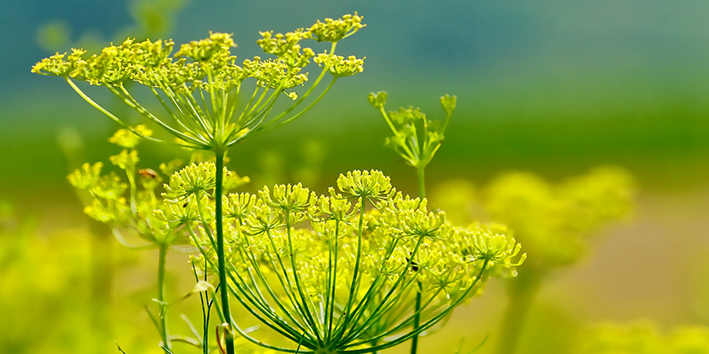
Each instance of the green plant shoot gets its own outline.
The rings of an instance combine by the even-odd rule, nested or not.
[[[262,38],[256,42],[270,58],[264,59],[259,56],[244,60],[239,66],[231,51],[236,45],[229,33],[212,33],[205,39],[184,44],[173,54],[174,41],[164,40],[137,42],[129,38],[121,44],[105,47],[100,53],[89,55],[83,49],[73,49],[71,53],[56,54],[37,63],[32,69],[34,73],[61,77],[88,103],[132,133],[148,140],[171,143],[191,149],[212,151],[216,157],[214,171],[223,171],[226,154],[231,147],[249,137],[290,122],[304,114],[322,99],[338,79],[363,72],[363,60],[352,56],[345,58],[334,53],[338,42],[363,28],[362,17],[355,13],[335,20],[318,21],[306,30],[302,28],[283,34],[270,31],[260,32]],[[171,135],[173,139],[153,137],[132,126],[94,100],[77,85],[77,80],[105,88],[147,120]],[[219,268],[221,304],[226,334],[226,353],[234,354],[232,325],[228,297],[222,220],[223,208],[221,198],[215,198],[216,225],[215,236]],[[165,110],[160,114],[148,110],[128,87],[128,82],[135,82],[147,88]],[[301,42],[309,39],[331,43],[330,49],[316,55],[313,49],[302,46]],[[320,74],[311,82],[305,69],[312,61],[321,67]],[[224,174],[215,173],[215,196],[223,195]],[[294,101],[282,110],[273,110],[282,95]],[[316,89],[328,74],[331,78],[327,86],[315,95]],[[118,158],[128,168],[132,162],[130,154]],[[297,87],[311,83],[299,98]]]

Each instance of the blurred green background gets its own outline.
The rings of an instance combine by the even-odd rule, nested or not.
[[[379,169],[391,176],[395,185],[414,194],[414,172],[382,145],[388,127],[365,100],[369,91],[389,91],[388,109],[416,105],[432,117],[443,117],[437,98],[446,93],[458,95],[458,106],[444,144],[427,171],[430,186],[461,178],[479,187],[504,170],[529,170],[553,181],[579,174],[599,164],[617,164],[634,173],[641,191],[634,217],[609,229],[583,264],[558,275],[540,295],[522,344],[522,353],[562,353],[573,333],[588,323],[648,319],[667,329],[686,324],[709,324],[709,236],[709,53],[709,1],[689,0],[678,3],[658,0],[501,2],[497,1],[230,1],[174,2],[163,0],[102,1],[68,0],[62,2],[30,0],[0,2],[0,38],[5,48],[0,63],[4,81],[0,88],[0,226],[0,318],[0,353],[36,352],[112,352],[112,345],[96,351],[83,338],[106,336],[137,353],[155,349],[156,335],[141,307],[151,295],[153,254],[129,252],[107,239],[105,246],[88,243],[88,223],[65,176],[77,161],[69,161],[58,144],[61,134],[77,134],[85,145],[82,161],[99,161],[118,151],[106,140],[118,127],[80,99],[61,79],[30,74],[30,67],[41,58],[76,47],[100,48],[111,41],[120,42],[126,37],[169,37],[180,43],[205,37],[210,30],[233,33],[239,47],[234,52],[243,59],[258,54],[258,30],[287,31],[312,24],[317,19],[359,11],[368,27],[338,47],[339,53],[366,56],[364,73],[338,83],[327,97],[306,116],[282,129],[249,141],[232,151],[230,168],[253,178],[252,190],[266,183],[307,180],[322,190],[341,172],[353,169]],[[494,333],[505,299],[502,285],[491,285],[487,293],[454,316],[447,328],[422,343],[424,352],[434,352],[438,342],[449,342],[451,354],[464,337],[463,348],[473,348],[488,333]],[[116,318],[105,320],[85,303],[96,292],[91,259],[100,253],[93,247],[111,247],[110,287],[105,297]],[[172,262],[175,292],[190,289],[184,262]],[[149,163],[166,160],[176,152],[145,144],[141,153]],[[111,331],[101,329],[106,322],[113,323]],[[95,97],[111,102],[103,91]]]

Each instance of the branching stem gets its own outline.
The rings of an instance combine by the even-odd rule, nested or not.
[[[166,244],[161,244],[159,249],[158,272],[158,297],[160,312],[159,310],[160,329],[160,334],[162,338],[163,344],[167,349],[171,349],[171,344],[168,331],[166,317],[166,312],[167,306],[165,300],[165,276],[166,262],[168,247]]]
[[[505,311],[499,338],[503,338],[498,343],[496,354],[513,354],[517,352],[517,346],[525,324],[533,301],[538,291],[543,275],[530,268],[526,268],[528,272],[521,274],[517,279],[511,279],[510,286],[508,290],[509,296],[509,303]]]

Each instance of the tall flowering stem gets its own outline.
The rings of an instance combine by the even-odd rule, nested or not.
[[[394,135],[386,139],[386,144],[400,155],[405,162],[416,169],[418,192],[421,201],[426,197],[425,182],[425,170],[444,140],[444,135],[457,102],[456,96],[445,95],[440,98],[441,105],[446,114],[443,122],[429,120],[426,115],[417,108],[401,108],[397,111],[386,112],[384,108],[388,95],[385,91],[381,91],[377,93],[369,93],[368,102],[379,111]],[[421,283],[419,285],[414,306],[416,315],[414,317],[413,325],[416,329],[420,324],[419,311],[421,307]],[[418,335],[413,335],[410,353],[415,354],[418,348]]]
[[[44,75],[63,77],[82,99],[133,134],[152,141],[167,143],[197,150],[207,150],[215,153],[217,165],[216,172],[216,245],[218,256],[222,313],[228,330],[226,351],[233,354],[233,345],[230,340],[232,323],[229,311],[228,283],[225,273],[221,196],[223,192],[221,173],[226,154],[231,147],[247,138],[290,122],[306,113],[326,95],[337,80],[363,71],[363,60],[353,56],[345,57],[334,54],[337,43],[365,26],[357,13],[334,20],[318,21],[309,28],[286,33],[260,32],[262,38],[257,42],[269,58],[254,57],[243,61],[239,66],[230,50],[236,46],[230,33],[210,33],[209,38],[184,44],[173,54],[174,41],[164,40],[138,42],[129,38],[121,44],[107,46],[99,53],[88,55],[84,49],[73,49],[71,53],[57,54],[40,61],[32,68],[32,72]],[[167,133],[167,137],[153,137],[132,126],[90,97],[76,81],[84,81],[106,89],[152,124]],[[148,110],[129,89],[128,81],[147,87],[164,110],[159,114]],[[309,80],[306,68],[312,61],[322,69],[320,73],[299,98],[299,86],[306,86]],[[300,43],[308,39],[330,43],[330,48],[319,54]],[[276,101],[284,95],[294,102],[278,113]],[[317,88],[328,74],[332,79],[316,96]],[[239,100],[242,95],[249,97],[244,104]]]
[[[215,186],[215,210],[216,216],[215,221],[216,223],[217,249],[219,284],[222,284],[222,290],[220,291],[222,308],[224,319],[224,323],[231,324],[231,314],[229,304],[228,292],[224,289],[227,283],[225,255],[224,250],[223,219],[222,220],[223,210],[223,205],[221,196],[223,195],[223,173],[215,173],[216,177]],[[221,152],[216,152],[216,171],[222,171],[224,168],[224,161],[225,153]],[[228,354],[233,353],[233,336],[230,331],[226,336],[226,346]]]
[[[579,261],[589,249],[591,238],[604,226],[627,215],[633,208],[635,190],[633,178],[628,172],[619,167],[605,166],[595,168],[586,174],[553,184],[531,173],[516,172],[501,175],[485,188],[483,204],[486,213],[495,220],[506,223],[515,231],[515,237],[523,242],[531,260],[521,267],[519,276],[508,281],[508,293],[509,301],[501,326],[497,354],[513,354],[518,352],[519,342],[524,330],[527,318],[536,296],[550,275]]]
[[[165,300],[165,283],[164,281],[166,264],[168,247],[170,245],[160,245],[159,250],[158,273],[158,296],[157,300],[160,302],[159,323],[159,329],[163,344],[164,347],[169,350],[171,349],[171,343],[169,333],[167,326],[165,311],[166,311]]]
[[[228,194],[223,197],[227,285],[236,298],[261,326],[262,330],[249,333],[235,324],[235,330],[248,341],[278,352],[310,354],[372,353],[404,343],[439,323],[458,306],[479,293],[489,277],[510,275],[526,256],[519,256],[521,246],[506,236],[504,227],[489,228],[475,225],[465,228],[454,228],[447,222],[443,213],[427,211],[426,200],[402,195],[392,187],[389,178],[378,171],[354,171],[340,176],[328,195],[317,195],[301,185],[278,185],[263,189],[256,194]],[[215,201],[206,194],[200,204],[188,203],[186,208],[199,215],[188,228],[193,243],[200,252],[205,273],[217,271],[219,264],[217,252],[209,235],[214,233]],[[175,175],[174,186],[197,184],[201,177],[189,171]],[[175,202],[178,208],[197,195],[189,195],[189,187],[171,191],[186,198]],[[268,333],[279,335],[285,341],[270,342]],[[411,310],[418,295],[420,307]]]

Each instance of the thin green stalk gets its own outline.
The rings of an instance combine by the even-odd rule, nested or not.
[[[417,174],[418,186],[419,198],[422,199],[426,197],[425,188],[425,166],[426,168],[425,164],[424,166],[417,167]]]
[[[164,347],[171,350],[171,344],[168,331],[166,319],[166,309],[167,307],[165,301],[165,276],[166,260],[168,248],[167,244],[161,244],[159,249],[158,272],[158,297],[160,312],[159,311],[160,328],[159,328]]]
[[[440,130],[441,132],[445,132],[450,121],[452,114],[452,110],[449,114],[448,112],[447,115],[442,127]]]
[[[382,315],[389,311],[392,306],[394,306],[405,293],[406,289],[413,283],[414,279],[409,280],[400,287],[399,286],[406,276],[405,276],[409,269],[404,269],[395,282],[374,310],[372,310],[368,318],[363,325],[358,328],[351,331],[350,332],[347,337],[343,338],[343,336],[338,337],[342,344],[347,343],[356,338],[370,326],[375,321],[381,318]],[[420,237],[413,249],[410,256],[413,259],[416,255],[425,237]],[[356,318],[353,323],[355,323],[360,318]],[[395,296],[394,294],[398,289],[398,292]],[[384,336],[379,337],[383,338]]]
[[[339,341],[344,336],[350,322],[353,318],[351,310],[359,283],[359,269],[362,250],[362,239],[365,203],[365,197],[360,197],[359,223],[358,230],[358,242],[354,269],[348,298],[345,306],[342,311],[343,315],[340,319],[342,323],[341,329],[334,338]],[[341,323],[338,319],[338,325]]]
[[[208,117],[203,111],[196,99],[194,97],[194,93],[183,82],[182,87],[185,93],[177,93],[177,98],[182,105],[184,105],[184,110],[188,112],[201,128],[194,133],[203,133],[207,135],[205,140],[214,140],[214,137],[209,133],[213,131],[209,121],[204,119]]]
[[[351,350],[341,350],[340,353],[357,354],[371,353],[373,351],[383,350],[395,346],[404,342],[424,331],[430,328],[447,315],[455,308],[464,301],[467,296],[477,285],[482,278],[483,274],[487,268],[490,260],[484,260],[483,264],[474,281],[465,291],[444,310],[428,320],[417,329],[392,341],[386,342],[376,347],[372,347],[368,348]],[[395,328],[384,333],[376,337],[377,338],[383,338],[395,332],[401,328],[396,327]],[[358,347],[356,346],[366,343],[359,342],[355,342],[345,346],[346,347]],[[369,341],[373,340],[375,338],[371,338]]]
[[[231,121],[237,107],[238,103],[240,84],[235,90],[231,90],[224,93],[225,98],[224,99],[226,103],[226,107],[224,110],[223,122],[226,124]]]
[[[305,323],[305,319],[298,320],[291,314],[294,313],[300,316],[300,313],[295,310],[295,308],[287,309],[285,304],[280,300],[268,283],[265,277],[261,271],[257,261],[251,252],[249,252],[246,257],[252,266],[259,278],[261,282],[265,287],[269,295],[276,304],[282,311],[288,319],[290,319],[300,332],[306,332],[304,326],[301,322]],[[267,313],[265,310],[266,306],[262,304],[261,311],[268,314],[272,320],[279,323],[284,330],[288,330],[290,326],[284,325],[285,322],[280,315],[276,315],[273,311]],[[252,282],[260,297],[263,304],[268,304],[261,292],[255,279]],[[286,284],[284,279],[276,272],[278,280],[284,289],[286,289]],[[288,291],[288,290],[285,291],[292,305],[294,303],[292,297]],[[278,269],[273,259],[269,257],[273,269]],[[299,333],[292,333],[297,336]],[[246,251],[242,251],[243,253],[247,253]],[[314,339],[309,336],[309,339]]]
[[[400,147],[403,148],[408,160],[411,165],[415,166],[417,160],[416,158],[417,154],[414,154],[408,145],[404,144],[399,144]],[[395,136],[399,136],[400,133],[393,124],[391,119],[385,111],[382,105],[379,110],[389,127],[391,129]]]
[[[421,283],[422,282],[418,281],[418,288],[416,294],[415,304],[414,311],[415,314],[413,320],[413,327],[414,331],[419,328],[420,324],[420,312],[421,306],[422,290]],[[418,344],[418,340],[419,334],[417,334],[412,337],[412,341],[410,353],[415,354],[417,353]]]
[[[130,130],[133,133],[147,140],[162,143],[162,140],[143,135],[135,130],[135,129],[124,122],[107,110],[94,101],[79,88],[70,78],[66,77],[67,82],[75,91],[79,96],[92,106],[111,119],[123,127]]]
[[[283,278],[276,272],[277,277],[282,285],[284,292],[293,306],[294,312],[296,314],[302,319],[302,325],[307,326],[311,333],[315,331],[312,325],[304,315],[302,311],[297,311],[298,308],[302,308],[305,304],[301,304],[293,291],[294,287],[291,281],[286,268],[281,257],[277,251],[278,248],[276,247],[275,242],[271,233],[267,230],[266,234],[273,249],[276,253],[276,260],[278,261],[278,265],[283,273]],[[276,268],[276,264],[269,255],[269,257],[275,270]],[[300,328],[300,325],[297,321],[296,323]]]
[[[335,228],[334,243],[334,252],[329,253],[334,257],[334,264],[332,268],[332,272],[329,291],[328,297],[330,306],[329,310],[328,327],[327,337],[328,343],[332,338],[333,327],[334,319],[334,313],[336,297],[337,268],[337,266],[339,261],[338,254],[339,241],[338,243],[339,233],[339,220],[336,220]]]
[[[199,213],[200,222],[201,222],[204,232],[207,236],[210,242],[212,247],[215,248],[217,247],[217,244],[211,231],[204,215],[202,211],[203,209],[200,200],[201,200],[199,194],[195,196],[195,198]]]
[[[280,122],[277,126],[281,126],[286,124],[298,118],[309,111],[313,107],[327,94],[337,80],[337,77],[334,77],[328,85],[318,97],[305,108],[301,111],[284,121]]]
[[[293,332],[280,315],[276,314],[274,310],[269,306],[258,285],[250,272],[252,283],[258,294],[254,294],[253,291],[247,291],[249,287],[236,270],[232,269],[230,276],[237,286],[238,290],[265,315],[285,330],[290,332],[295,337],[299,336],[299,333]],[[291,313],[301,314],[293,308],[290,312],[270,287],[258,264],[258,262],[251,252],[242,251],[242,258],[246,252],[246,257],[241,259],[248,259],[269,294],[286,316],[297,326],[299,330],[305,332],[304,328],[301,324]],[[276,271],[278,279],[291,302],[294,303],[293,297],[289,290],[290,281],[286,287],[286,281]],[[269,257],[271,263],[274,269],[277,269],[276,263]],[[272,236],[267,232],[269,238],[273,246]],[[242,287],[240,283],[236,282],[237,278],[243,283]],[[301,321],[305,321],[301,315]],[[278,262],[282,265],[280,258]],[[247,245],[249,244],[247,238]],[[285,275],[285,269],[283,268]]]
[[[234,282],[235,286],[230,285],[229,289],[236,295],[237,300],[241,302],[244,306],[248,307],[248,311],[250,312],[259,320],[281,335],[297,343],[299,336],[301,342],[304,338],[278,314],[266,303],[255,294],[244,281],[240,274],[235,269],[231,268],[230,279]]]
[[[225,323],[229,325],[229,329],[225,337],[227,354],[234,354],[234,339],[231,330],[231,321],[229,305],[229,301],[227,280],[225,258],[223,228],[223,208],[222,204],[224,165],[225,151],[216,151],[216,176],[215,199],[215,208],[217,243],[217,251],[219,279],[222,311],[224,316]]]
[[[279,85],[279,86],[273,89],[273,91],[268,96],[264,102],[263,99],[270,90],[268,87],[265,88],[261,96],[256,104],[252,108],[247,117],[257,115],[262,111],[273,104],[277,100],[281,93],[283,93],[284,89],[283,85]]]
[[[293,248],[292,235],[292,228],[290,222],[290,211],[286,210],[285,215],[286,229],[288,240],[289,253],[291,261],[291,265],[294,281],[296,285],[296,288],[301,298],[303,313],[305,320],[310,322],[312,326],[312,330],[315,334],[318,341],[321,345],[323,343],[322,339],[324,336],[324,330],[318,327],[318,323],[315,319],[311,312],[307,302],[308,298],[302,288],[298,275]]]
[[[376,301],[375,304],[380,304],[375,308],[380,310],[385,303],[388,296],[384,298],[380,296],[375,300],[373,294],[378,294],[386,282],[383,272],[376,276],[372,281],[372,285],[363,296],[358,305],[352,313],[353,319],[352,323],[357,324],[361,318],[365,315],[365,311],[372,302]],[[378,316],[373,315],[377,312],[376,310],[371,312],[370,317],[363,323],[359,326],[354,327],[348,337],[356,336],[365,331],[373,321],[377,320]],[[398,240],[395,239],[387,250],[383,259],[386,259],[390,258],[394,250]],[[397,288],[400,283],[398,280],[389,291],[391,292]],[[401,288],[402,290],[408,288],[408,283],[405,283]],[[400,295],[396,295],[391,302],[396,302]],[[402,274],[398,279],[402,279],[406,276]],[[386,304],[383,308],[389,308]]]
[[[413,319],[416,314],[415,313],[407,318],[387,322],[385,321],[380,321],[385,324],[381,329],[377,331],[378,334],[373,337],[357,341],[357,338],[353,338],[344,347],[355,347],[366,344],[374,340],[381,340],[394,334],[401,331],[413,323]],[[420,333],[431,327],[426,322],[418,327],[416,331],[412,331],[407,334],[409,336],[405,339],[402,339],[400,343],[402,343]],[[408,304],[394,300],[386,310],[390,315],[393,309],[401,309],[408,308]],[[438,305],[436,308],[427,310],[429,314],[437,313],[435,312],[441,307],[445,307],[436,316],[447,311],[450,312],[454,308],[451,306],[447,306]],[[443,290],[440,287],[422,306],[422,308],[427,308]],[[403,338],[402,336],[396,340]]]
[[[164,109],[172,115],[174,121],[178,123],[186,131],[190,131],[192,132],[199,131],[200,127],[196,122],[196,119],[191,119],[192,115],[181,102],[181,101],[177,94],[169,87],[163,85],[159,87],[169,100],[169,101],[177,111],[177,113],[172,112],[172,111],[155,88],[151,88],[151,89],[156,97],[163,105]],[[202,141],[206,144],[208,143],[201,134],[195,134],[195,139]]]
[[[209,294],[200,292],[199,295],[202,313],[202,317],[203,321],[202,328],[203,334],[201,338],[202,350],[202,354],[209,354],[209,341],[208,337],[209,333],[209,322],[210,312],[212,301],[209,297]],[[195,281],[199,283],[200,279],[196,267],[194,263],[194,258],[191,258],[190,261]],[[203,280],[207,282],[207,275],[205,271]],[[204,269],[207,269],[207,260],[205,259]]]
[[[211,116],[207,103],[203,100],[203,105],[208,117],[213,121],[214,125],[214,131],[213,135],[218,136],[220,132],[220,122],[218,118],[219,114],[218,110],[221,105],[217,101],[217,96],[214,89],[214,80],[212,70],[207,66],[207,74],[209,85],[208,84],[209,91],[209,95],[211,103]],[[203,97],[203,90],[199,90],[201,96]]]
[[[125,87],[124,85],[120,85],[121,92],[110,86],[105,86],[115,95],[130,107],[140,114],[154,122],[178,138],[186,141],[195,143],[193,138],[173,128],[159,119],[142,106],[130,93]]]
[[[418,286],[415,303],[414,312],[413,327],[414,331],[419,328],[420,322],[420,313],[422,293],[422,285],[420,281],[418,281]],[[419,197],[420,197],[422,201],[425,196],[425,165],[417,167],[417,176],[419,193]],[[419,335],[417,334],[412,337],[411,354],[416,354],[418,346],[418,339]]]
[[[246,124],[242,124],[243,120],[243,119],[248,118],[247,114],[250,114],[251,110],[251,106],[258,93],[260,88],[257,86],[251,96],[249,100],[243,108],[242,112],[236,120],[236,124],[243,126]]]
[[[315,353],[312,351],[305,351],[298,349],[290,349],[276,346],[268,344],[252,337],[246,332],[242,330],[238,327],[235,327],[235,329],[240,335],[243,338],[250,342],[262,347],[274,350],[280,352],[302,354],[310,354]]]
[[[269,311],[262,308],[258,308],[258,304],[251,299],[250,298],[248,304],[242,297],[237,295],[236,300],[240,302],[242,306],[258,320],[279,334],[295,342],[302,342],[308,339],[298,334],[292,336],[285,331],[292,331],[292,328],[286,325],[280,325],[284,323],[280,319],[269,316]],[[245,290],[232,273],[230,277],[236,286],[229,284],[229,288],[232,293],[237,294],[237,290],[242,295],[246,294]],[[232,320],[231,327],[242,335],[244,334]],[[309,347],[314,347],[314,343],[308,343]],[[270,318],[264,318],[261,314],[268,316]],[[300,341],[296,341],[297,337],[301,337]],[[269,320],[273,321],[276,323],[269,322]],[[279,326],[276,325],[280,322]],[[249,303],[253,306],[250,306]]]
[[[509,304],[505,310],[496,353],[501,354],[513,354],[517,352],[517,346],[520,338],[533,301],[538,292],[543,275],[536,272],[532,269],[527,269],[518,277],[511,280],[508,290],[509,296]]]
[[[212,123],[211,128],[212,128],[211,135],[214,136],[216,135],[216,123],[214,119],[213,118],[213,114],[209,107],[205,98],[204,91],[203,89],[199,88],[195,90],[199,93],[199,96],[201,105],[197,104],[199,107],[203,107],[203,110],[205,114],[206,121]]]

